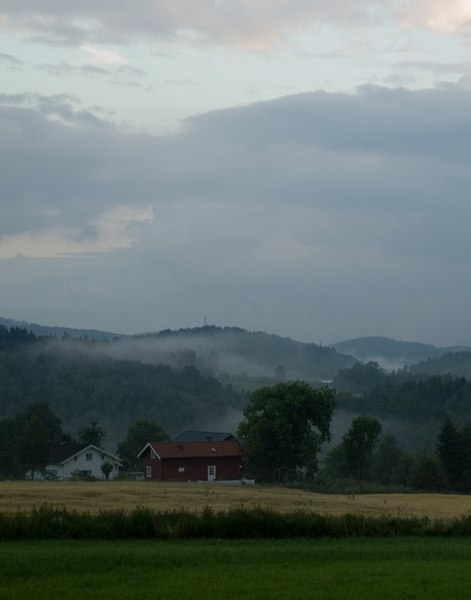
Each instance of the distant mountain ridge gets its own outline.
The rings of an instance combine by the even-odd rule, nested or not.
[[[125,335],[104,331],[92,329],[81,329],[66,327],[39,325],[41,324],[24,321],[0,317],[0,325],[3,325],[8,328],[21,328],[31,332],[37,336],[51,336],[62,337],[64,334],[79,338],[86,338],[100,340],[107,340],[126,337]]]
[[[250,376],[283,379],[331,380],[339,370],[351,367],[357,361],[351,356],[345,355],[330,347],[296,341],[276,335],[258,331],[248,331],[238,327],[220,327],[213,325],[175,330],[167,329],[159,332],[130,335],[119,335],[105,331],[43,326],[26,322],[0,318],[0,323],[8,327],[19,327],[30,331],[39,336],[55,336],[59,338],[66,334],[74,338],[86,338],[98,341],[101,351],[113,358],[118,359],[134,360],[151,364],[167,364],[173,368],[180,369],[187,365],[193,366],[211,375],[224,374],[234,375],[244,373]],[[105,342],[101,348],[100,341]]]
[[[192,364],[201,370],[208,370],[215,374],[237,374],[244,373],[253,376],[283,379],[331,380],[340,369],[351,367],[357,362],[353,357],[340,353],[333,348],[298,341],[259,331],[248,331],[238,327],[220,327],[212,325],[176,330],[164,330],[158,333],[142,334],[115,344],[116,349],[122,348],[124,353],[134,348],[132,355],[147,363],[151,357],[153,363],[159,355],[172,354],[181,360],[185,353],[190,360],[193,353]]]
[[[426,360],[408,367],[409,374],[423,374],[431,376],[435,376],[452,375],[458,377],[463,377],[467,379],[471,379],[471,350],[451,353],[446,353],[439,357],[430,358]]]
[[[400,368],[406,365],[412,365],[429,359],[438,358],[446,354],[461,352],[466,351],[470,351],[471,347],[462,346],[440,347],[425,343],[401,341],[385,337],[373,336],[356,338],[332,344],[333,348],[340,352],[354,356],[358,360],[364,362],[372,361],[377,362],[384,368]]]

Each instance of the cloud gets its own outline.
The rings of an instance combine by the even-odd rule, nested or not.
[[[401,61],[397,66],[402,69],[406,69],[415,71],[419,70],[433,73],[437,75],[457,74],[462,75],[467,74],[471,74],[471,61],[452,62],[454,63],[427,61]]]
[[[3,53],[0,53],[0,65],[4,65],[7,69],[16,70],[20,70],[23,68],[25,63],[12,55]]]
[[[91,78],[108,79],[111,84],[129,87],[143,87],[142,81],[147,75],[144,70],[128,65],[124,65],[120,64],[116,65],[99,66],[94,64],[85,64],[77,65],[65,62],[60,63],[38,64],[35,68],[52,76],[62,79],[71,79],[80,76]]]
[[[2,4],[3,17],[9,28],[14,28],[46,43],[75,44],[109,42],[119,43],[140,37],[171,40],[195,44],[220,44],[262,50],[283,41],[293,32],[304,30],[309,22],[321,20],[347,23],[352,20],[364,19],[383,10],[383,4],[377,0],[332,0],[328,3],[317,0],[234,0],[230,2],[211,0],[200,0],[196,9],[191,0],[137,0],[132,5],[122,0],[117,0],[112,6],[87,0],[79,3],[48,2],[44,0],[5,0]]]
[[[118,53],[105,50],[93,47],[89,45],[83,45],[81,47],[82,50],[90,55],[93,59],[95,61],[100,64],[109,64],[116,65],[114,64],[125,65],[128,61]]]
[[[99,44],[125,44],[142,38],[179,44],[226,46],[258,51],[266,51],[277,45],[289,42],[293,35],[306,31],[315,24],[332,23],[350,29],[358,25],[389,25],[392,21],[407,27],[419,27],[446,34],[469,34],[471,30],[471,6],[468,0],[393,0],[386,2],[379,0],[276,0],[199,0],[196,10],[192,0],[137,0],[131,4],[122,0],[116,0],[112,5],[91,0],[76,2],[52,2],[45,0],[3,0],[0,10],[0,27],[7,31],[17,31],[33,40],[52,45],[71,45],[80,46],[102,64],[125,64],[125,59],[114,50],[101,48]]]
[[[0,276],[7,292],[1,297],[4,314],[39,321],[106,327],[116,331],[190,326],[206,312],[211,322],[233,324],[322,342],[368,334],[446,343],[471,338],[467,317],[471,298],[469,256],[471,130],[470,91],[454,84],[440,89],[413,91],[365,86],[353,94],[313,92],[187,118],[181,133],[162,137],[124,132],[94,111],[83,109],[72,97],[0,96],[0,142],[2,217],[0,225],[0,249],[3,257],[26,256],[0,260]],[[57,290],[55,298],[45,288]]]
[[[137,239],[138,230],[136,226],[153,221],[153,212],[151,208],[141,208],[133,206],[118,206],[106,211],[89,224],[83,223],[81,228],[47,227],[38,232],[28,231],[19,233],[0,236],[0,259],[13,258],[18,255],[33,257],[46,257],[65,256],[74,254],[107,252],[117,248],[129,248]],[[44,216],[53,218],[47,220],[55,221],[59,215],[57,210],[47,208],[42,211]]]
[[[199,0],[197,10],[191,0],[137,0],[131,4],[122,0],[116,0],[112,6],[87,0],[77,3],[40,0],[4,0],[0,9],[0,26],[7,30],[15,30],[35,41],[51,45],[78,45],[102,64],[125,64],[126,59],[115,51],[99,47],[100,44],[124,44],[144,38],[178,44],[226,46],[264,52],[280,44],[288,43],[292,36],[306,31],[315,24],[332,23],[349,29],[359,25],[388,25],[393,21],[407,27],[419,27],[446,34],[469,34],[471,30],[471,6],[468,0],[393,0],[386,2],[379,0],[332,0],[328,2],[316,0]]]
[[[112,125],[99,116],[100,109],[88,109],[76,108],[79,103],[77,98],[70,94],[60,94],[52,96],[47,96],[35,93],[22,93],[18,94],[0,94],[0,106],[13,107],[31,108],[34,112],[29,113],[34,120],[36,111],[48,120],[58,121],[69,126],[81,126],[108,127]]]
[[[453,85],[457,84],[460,87],[469,89],[471,76],[471,61],[449,62],[443,62],[427,60],[410,60],[398,62],[395,66],[394,72],[386,78],[387,82],[392,85],[415,83],[418,81],[418,76],[423,73],[433,75],[437,86],[443,87],[448,85],[450,78],[455,80]]]
[[[471,33],[471,3],[467,0],[408,0],[400,7],[400,14],[405,23],[409,26],[417,26],[424,27],[437,32],[448,34],[467,34]]]

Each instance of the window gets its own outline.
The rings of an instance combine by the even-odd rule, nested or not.
[[[92,461],[93,459],[93,454],[91,453],[86,453],[86,461]]]
[[[146,467],[146,476],[147,478],[151,478],[152,476],[152,466],[148,465]]]
[[[151,459],[155,459],[157,458],[157,454],[153,448],[151,448]]]

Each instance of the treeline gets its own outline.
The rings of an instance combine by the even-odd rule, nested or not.
[[[71,431],[77,431],[87,423],[94,421],[101,421],[108,431],[111,439],[120,440],[129,425],[143,419],[157,420],[168,432],[177,433],[182,429],[206,423],[214,423],[225,415],[228,409],[238,409],[245,403],[245,396],[222,384],[212,377],[203,375],[194,367],[183,367],[179,372],[165,365],[150,365],[131,360],[116,360],[96,352],[93,341],[89,346],[66,339],[38,338],[23,330],[8,330],[0,327],[0,416],[11,418],[32,403],[47,402],[56,416],[66,424]]]
[[[439,357],[430,358],[417,364],[409,366],[407,370],[410,374],[416,374],[418,373],[432,376],[452,374],[459,377],[471,378],[471,351],[462,351],[460,352],[447,353]]]
[[[98,422],[94,421],[83,427],[75,437],[63,429],[61,421],[46,402],[39,402],[27,406],[24,410],[19,412],[12,418],[0,418],[0,479],[21,479],[28,477],[33,479],[39,473],[46,478],[52,478],[45,468],[52,463],[52,456],[55,449],[65,443],[83,447],[91,444],[102,449],[107,432]],[[138,452],[150,441],[169,440],[169,435],[158,422],[150,420],[140,420],[129,427],[125,438],[120,441],[117,452],[126,471],[138,468]],[[106,480],[110,472],[109,463],[105,462],[101,467]],[[83,474],[77,472],[76,478],[83,479]]]
[[[337,389],[337,402],[338,406],[360,414],[364,413],[386,418],[392,417],[405,421],[417,423],[432,422],[441,422],[447,415],[458,422],[463,422],[471,419],[471,381],[450,375],[440,376],[430,376],[419,373],[413,373],[408,370],[402,370],[388,374],[375,363],[371,362],[363,365],[359,363],[350,369],[341,370],[332,385]]]
[[[0,418],[0,479],[23,479],[29,470],[32,477],[35,471],[42,471],[50,462],[51,452],[53,447],[63,441],[72,441],[72,437],[63,431],[61,421],[51,410],[47,403],[34,403],[15,414],[13,418]],[[87,428],[80,432],[80,440],[83,444],[92,443],[99,445],[105,434],[104,430],[95,423],[91,428]]]
[[[350,427],[343,437],[341,443],[330,451],[321,470],[316,479],[316,485],[337,490],[350,486],[361,490],[361,484],[377,484],[391,488],[404,488],[417,490],[471,492],[471,421],[466,422],[462,427],[458,426],[448,417],[443,421],[431,451],[414,454],[401,448],[394,435],[388,433],[381,438],[382,426],[379,420],[371,416],[362,415],[353,419]]]

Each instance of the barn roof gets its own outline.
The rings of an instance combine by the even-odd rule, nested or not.
[[[225,432],[201,431],[190,430],[186,430],[172,440],[173,441],[206,441],[210,440],[219,441],[230,439],[233,439],[234,437],[231,433]]]
[[[160,458],[195,458],[218,457],[234,457],[243,455],[243,449],[236,439],[219,441],[215,440],[205,441],[191,441],[187,442],[179,441],[169,441],[149,442],[137,456],[141,456],[149,446],[155,451]]]

